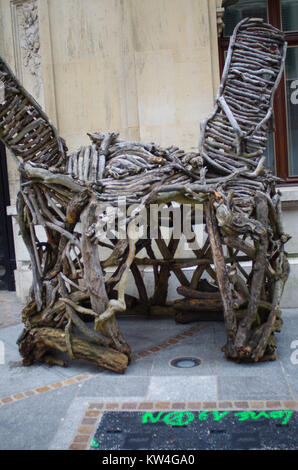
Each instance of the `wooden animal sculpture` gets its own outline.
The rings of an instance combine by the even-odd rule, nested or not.
[[[214,312],[223,312],[228,340],[223,348],[226,358],[238,361],[256,361],[275,358],[275,332],[281,329],[279,304],[289,269],[284,245],[288,238],[282,227],[280,194],[276,187],[277,178],[264,165],[268,123],[272,115],[274,93],[280,80],[286,55],[286,44],[282,33],[262,20],[252,18],[241,21],[235,29],[231,39],[214,111],[202,125],[198,153],[187,153],[176,147],[162,148],[152,143],[126,142],[116,133],[90,133],[91,144],[70,155],[64,142],[40,107],[21,85],[4,60],[0,59],[0,79],[4,88],[4,100],[0,105],[0,137],[17,161],[21,177],[21,184],[17,202],[18,220],[22,236],[31,258],[33,279],[30,301],[23,311],[22,316],[25,328],[17,343],[25,366],[39,359],[55,364],[54,351],[58,350],[68,354],[71,359],[82,358],[117,372],[124,372],[131,358],[131,351],[118,326],[116,315],[131,309],[148,314],[156,308],[167,308],[168,278],[172,272],[181,284],[177,291],[181,297],[168,307],[175,312],[177,322],[196,319],[199,311],[211,318]],[[159,221],[157,239],[136,236],[136,219],[153,204],[169,204],[173,202],[186,203],[194,207],[204,203],[204,220],[208,237],[201,248],[192,248],[195,256],[189,259],[174,258],[179,241],[172,235],[168,244],[164,239]],[[104,224],[118,209],[119,195],[134,210],[124,218],[125,237],[105,240]],[[151,265],[155,282],[153,296],[149,295],[139,267]],[[129,273],[133,275],[138,291],[138,299],[124,292]],[[194,266],[190,281],[183,268]],[[103,249],[111,249],[110,255],[103,259]],[[213,281],[213,285],[203,278],[205,272]],[[39,239],[40,226],[47,239]],[[113,267],[114,271],[108,275],[107,269]],[[155,256],[157,248],[162,256]]]

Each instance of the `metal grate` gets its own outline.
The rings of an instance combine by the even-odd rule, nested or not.
[[[243,411],[189,411],[143,412],[104,412],[93,438],[90,448],[94,450],[134,450],[138,449],[163,450],[184,450],[191,449],[220,450],[277,449],[284,450],[297,449],[298,413],[287,410],[283,411],[271,410]]]

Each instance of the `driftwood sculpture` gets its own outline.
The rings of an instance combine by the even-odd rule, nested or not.
[[[20,84],[4,61],[0,59],[0,77],[6,95],[0,106],[0,138],[16,158],[21,176],[21,186],[17,201],[18,219],[21,233],[31,258],[33,278],[31,300],[21,313],[25,328],[17,343],[25,365],[41,359],[49,363],[60,363],[52,356],[55,350],[63,351],[71,358],[82,358],[117,372],[124,372],[131,358],[131,351],[118,326],[116,315],[130,309],[147,314],[155,309],[168,308],[175,312],[177,321],[185,322],[197,319],[200,311],[209,319],[217,312],[223,312],[228,339],[223,349],[226,357],[238,361],[256,361],[275,358],[275,332],[281,329],[279,304],[289,269],[284,245],[288,238],[282,227],[280,195],[276,187],[277,178],[264,166],[268,123],[272,115],[273,97],[281,76],[285,59],[286,47],[282,32],[258,19],[246,19],[238,24],[231,39],[225,66],[213,114],[201,125],[201,135],[198,153],[186,153],[175,147],[163,149],[154,144],[122,141],[116,133],[90,133],[91,144],[68,156],[65,144],[40,107]],[[208,237],[203,247],[193,249],[195,257],[188,259],[174,259],[179,241],[172,236],[168,245],[162,237],[160,221],[155,249],[151,237],[137,238],[135,222],[140,213],[154,203],[173,203],[204,204],[204,220]],[[136,204],[131,214],[125,218],[125,238],[105,240],[102,222],[112,217],[120,196],[125,197],[127,206]],[[177,290],[181,297],[169,306],[167,302],[168,279],[173,272],[181,285]],[[149,297],[140,269],[141,265],[152,266],[155,284],[153,296]],[[138,300],[124,293],[129,272],[133,274],[139,295]],[[38,238],[38,226],[43,227],[47,241]],[[192,277],[188,279],[183,268],[194,266]],[[111,255],[103,259],[103,249],[111,248]],[[203,278],[205,272],[213,281],[213,285]],[[107,267],[115,269],[109,277],[106,272]],[[156,245],[162,257],[156,257]]]

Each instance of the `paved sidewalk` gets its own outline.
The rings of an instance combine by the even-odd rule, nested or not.
[[[0,339],[5,348],[5,361],[0,367],[0,449],[88,449],[96,426],[105,410],[131,411],[136,410],[154,411],[159,410],[297,410],[298,392],[298,365],[295,360],[294,341],[298,341],[298,309],[283,309],[284,329],[277,335],[278,347],[278,357],[277,361],[252,364],[236,364],[225,359],[220,349],[225,341],[225,331],[223,323],[199,322],[186,325],[178,325],[170,318],[153,319],[125,318],[120,319],[120,327],[131,346],[134,354],[134,359],[124,375],[119,375],[83,361],[73,361],[68,368],[52,367],[42,364],[35,364],[27,368],[22,366],[16,341],[23,328],[20,322],[21,305],[13,294],[1,292],[0,297]],[[192,368],[177,368],[170,365],[171,359],[190,356],[200,359],[200,365]]]

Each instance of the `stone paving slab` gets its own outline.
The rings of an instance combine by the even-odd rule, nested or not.
[[[237,378],[234,376],[222,376],[218,377],[218,396],[219,400],[229,400],[237,398],[237,400],[290,400],[294,398],[282,374],[276,374],[270,378],[266,377],[252,376],[238,376]]]
[[[187,381],[187,376],[215,376],[217,369],[217,357],[210,348],[204,348],[195,344],[186,344],[183,342],[160,352],[158,355],[158,360],[154,361],[151,373],[152,376],[164,376],[168,377],[175,376],[183,377]],[[201,361],[200,365],[194,368],[191,367],[187,368],[178,368],[171,365],[172,361],[183,357],[190,357],[199,359]]]
[[[49,367],[41,363],[25,368],[21,366],[16,341],[23,327],[20,323],[0,328],[0,340],[5,344],[5,363],[0,365],[0,424],[0,448],[22,449],[27,448],[61,449],[72,448],[85,448],[92,436],[93,430],[103,410],[172,409],[263,409],[270,406],[276,409],[296,409],[298,397],[298,364],[292,361],[294,350],[291,346],[298,338],[298,311],[294,309],[283,310],[284,323],[282,332],[276,336],[278,341],[278,357],[277,361],[254,364],[236,364],[225,359],[221,349],[225,341],[224,323],[206,322],[178,325],[170,318],[156,319],[144,319],[122,318],[119,325],[132,347],[134,359],[124,375],[119,375],[83,361],[73,361],[69,368]],[[198,357],[202,361],[199,366],[187,369],[172,368],[170,360],[183,356]],[[32,437],[23,434],[30,415],[36,420],[32,425]],[[4,308],[6,316],[9,310],[0,303],[0,320]],[[52,415],[56,404],[57,410],[56,417]],[[77,437],[77,430],[83,431]],[[90,434],[86,441],[87,429]]]
[[[19,324],[7,327],[0,328],[0,340],[3,341],[4,345],[8,344],[12,346],[18,350],[16,343],[19,337],[23,330],[23,324],[21,323],[17,323]]]
[[[183,377],[183,382],[180,375],[175,376],[152,376],[146,397],[149,400],[175,400],[179,401],[192,400],[205,401],[209,400],[214,401],[217,399],[217,381],[215,376],[191,376]]]
[[[3,450],[44,450],[48,448],[49,443],[54,437],[61,424],[70,405],[78,391],[78,385],[72,385],[65,388],[51,391],[46,394],[39,394],[24,401],[18,401],[7,405],[0,408],[0,449]]]
[[[146,396],[150,382],[150,377],[143,377],[109,376],[101,374],[92,378],[84,383],[79,393],[79,396],[95,396],[104,401],[111,401],[111,399],[121,400],[125,400],[129,399],[138,400],[142,399]]]
[[[15,292],[3,291],[0,290],[0,328],[11,326],[17,324],[21,322],[21,311],[24,306],[24,304],[17,299]]]
[[[0,398],[27,391],[33,389],[31,388],[43,387],[58,381],[62,378],[59,372],[60,372],[58,368],[51,368],[46,365],[38,364],[34,364],[29,367],[22,366],[21,359],[16,346],[14,347],[6,344],[5,351],[5,364],[0,365],[0,372],[1,376],[0,385]]]

